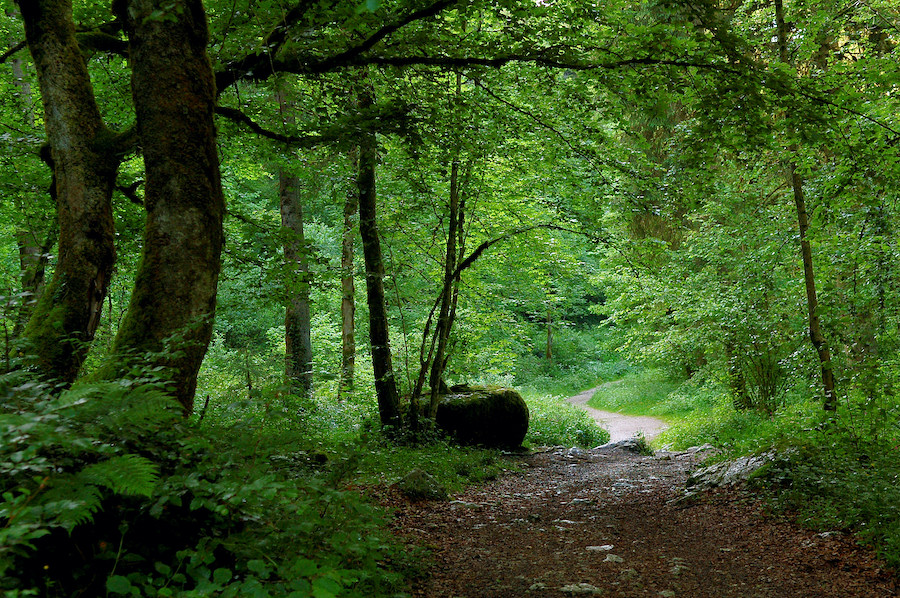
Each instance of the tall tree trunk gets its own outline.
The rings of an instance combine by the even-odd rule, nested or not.
[[[286,353],[285,376],[291,392],[306,397],[311,397],[313,388],[312,369],[313,358],[311,336],[310,291],[311,276],[309,269],[308,249],[304,240],[303,215],[299,179],[279,168],[279,187],[281,220],[285,235],[283,250],[288,271],[285,286],[286,293],[285,332]]]
[[[142,254],[129,307],[114,343],[113,355],[103,374],[108,377],[123,374],[128,355],[137,357],[142,365],[167,367],[175,395],[187,414],[192,410],[197,374],[211,337],[223,235],[224,200],[221,185],[213,116],[215,93],[212,68],[206,54],[208,32],[204,9],[199,0],[127,0],[115,4],[129,37],[132,89],[146,171],[145,196],[146,215]]]
[[[819,357],[824,396],[823,408],[827,411],[836,411],[837,403],[831,353],[825,337],[822,331],[818,313],[818,304],[816,286],[813,267],[811,247],[807,234],[809,224],[805,201],[805,195],[803,190],[802,179],[796,170],[796,165],[791,163],[789,167],[799,227],[799,233],[807,299],[809,330],[809,337]]]
[[[837,407],[837,402],[831,354],[825,337],[822,331],[818,313],[818,303],[810,243],[807,236],[809,224],[802,178],[794,162],[790,160],[786,165],[787,173],[790,179],[796,208],[807,299],[807,307],[809,326],[809,336],[819,358],[824,396],[823,408],[827,411],[834,411]],[[784,64],[790,64],[787,45],[787,31],[782,0],[775,0],[777,33],[780,59]],[[790,146],[789,151],[793,152],[797,149]]]
[[[392,363],[383,281],[384,275],[384,266],[377,225],[377,200],[375,179],[377,156],[377,143],[375,130],[365,130],[360,133],[358,175],[357,181],[359,196],[359,225],[365,263],[367,299],[369,314],[371,351],[377,400],[382,425],[399,427],[401,423],[400,404]],[[374,90],[364,74],[358,78],[357,88],[359,108],[364,111],[374,106]]]
[[[444,265],[444,272],[439,312],[435,329],[436,345],[434,357],[431,363],[431,372],[429,378],[430,393],[429,410],[429,415],[432,419],[436,417],[443,373],[445,365],[445,354],[451,328],[450,315],[453,296],[453,277],[456,267],[459,214],[459,151],[457,147],[452,158],[449,197],[449,220]],[[457,73],[457,85],[460,86],[460,75]]]
[[[46,376],[66,382],[74,381],[97,327],[115,259],[114,232],[111,199],[119,161],[116,137],[108,130],[101,119],[85,62],[77,44],[70,0],[19,0],[19,8],[25,27],[26,39],[36,66],[43,104],[47,144],[41,155],[53,171],[52,195],[56,201],[59,225],[58,256],[53,277],[36,305],[23,335],[40,371]]]
[[[342,338],[341,368],[339,390],[340,396],[352,389],[354,384],[355,368],[355,293],[354,270],[354,221],[357,215],[359,200],[357,193],[347,193],[343,213],[342,247],[341,256],[341,282],[342,298],[341,302]],[[354,152],[352,162],[354,169],[358,169],[358,158]]]
[[[304,217],[299,178],[280,165],[278,169],[280,210],[283,239],[283,249],[286,268],[285,287],[285,380],[291,393],[311,398],[313,388],[310,295],[311,275],[309,269],[309,254],[304,235]],[[284,124],[294,124],[293,102],[289,98],[289,88],[285,85],[280,85],[275,93]]]

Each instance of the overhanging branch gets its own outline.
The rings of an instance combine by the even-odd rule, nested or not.
[[[257,134],[263,137],[267,138],[299,148],[310,148],[323,143],[334,140],[336,138],[319,135],[303,135],[299,136],[291,135],[286,135],[264,128],[244,113],[237,109],[218,105],[215,109],[215,113],[237,123],[244,125]]]

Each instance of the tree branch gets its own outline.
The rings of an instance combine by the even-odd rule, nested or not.
[[[436,15],[460,0],[438,0],[432,4],[409,14],[392,23],[383,26],[360,43],[330,57],[322,59],[299,60],[296,64],[307,64],[301,71],[278,68],[280,62],[274,59],[275,55],[282,47],[291,26],[297,23],[309,8],[317,3],[313,0],[306,0],[297,5],[287,14],[282,22],[266,39],[263,45],[263,51],[252,54],[228,64],[226,68],[216,74],[216,82],[217,94],[240,80],[246,79],[263,80],[278,72],[313,73],[323,73],[352,64],[352,59],[368,51],[389,35],[414,22]]]
[[[0,57],[0,64],[4,63],[8,59],[26,47],[27,45],[26,41],[22,40],[24,41],[19,42],[3,53]]]
[[[296,147],[303,148],[310,148],[323,143],[334,140],[334,137],[311,135],[296,136],[286,135],[266,129],[260,125],[238,109],[218,105],[215,109],[215,113],[237,123],[245,125],[252,131],[261,136]]]

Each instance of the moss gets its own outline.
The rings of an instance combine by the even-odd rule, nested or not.
[[[20,357],[32,357],[41,374],[51,379],[72,382],[76,376],[86,351],[83,341],[79,340],[73,331],[80,331],[81,327],[72,319],[65,297],[67,291],[64,277],[60,275],[53,278],[36,304],[23,333],[23,345],[17,348]]]
[[[517,391],[501,387],[454,387],[458,392],[444,396],[438,407],[436,422],[438,426],[448,432],[460,443],[492,447],[515,448],[520,446],[528,430],[529,412],[525,401]]]

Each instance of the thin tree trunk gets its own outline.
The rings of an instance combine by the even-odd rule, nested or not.
[[[354,222],[357,216],[359,199],[356,193],[351,192],[346,196],[343,213],[342,247],[341,258],[341,286],[342,294],[341,309],[342,331],[342,347],[339,392],[341,396],[352,390],[354,384],[355,368],[355,293],[354,270]],[[358,159],[354,152],[352,159],[354,169],[358,169]]]
[[[20,295],[12,337],[17,338],[21,336],[44,287],[45,281],[45,272],[49,259],[48,253],[55,242],[56,233],[55,229],[51,235],[36,231],[30,222],[27,227],[17,231],[15,235],[18,248],[20,269]],[[8,60],[21,101],[16,102],[18,108],[22,110],[25,118],[25,123],[30,129],[36,125],[31,102],[32,89],[23,69],[23,58],[17,55]],[[8,8],[5,12],[8,17],[18,17],[18,10]],[[46,238],[38,239],[39,234]]]
[[[104,125],[97,106],[87,68],[76,41],[71,2],[67,0],[19,1],[20,13],[24,22],[27,42],[36,66],[43,103],[47,145],[41,155],[54,172],[51,194],[56,202],[59,222],[58,258],[52,279],[35,306],[23,335],[40,371],[46,376],[71,383],[77,375],[99,322],[115,259],[114,230],[111,201],[119,159],[116,138]]]
[[[552,311],[550,307],[548,307],[547,312],[546,346],[545,349],[545,357],[548,361],[552,361],[553,357],[553,344]]]
[[[377,140],[374,130],[366,130],[360,133],[358,175],[357,182],[359,194],[359,222],[366,272],[367,303],[369,308],[370,338],[377,401],[382,425],[399,427],[401,423],[399,395],[395,380],[389,343],[389,334],[383,282],[384,266],[377,225],[377,200],[375,179],[377,156]],[[374,90],[364,74],[358,80],[357,90],[360,110],[370,109],[374,104]]]
[[[837,402],[831,354],[826,340],[821,328],[818,312],[818,303],[810,243],[807,235],[809,224],[802,178],[798,172],[796,165],[792,160],[785,165],[791,182],[799,226],[799,234],[806,290],[810,340],[816,350],[821,366],[821,375],[824,394],[823,408],[827,411],[834,411],[837,407]],[[787,31],[782,0],[775,0],[777,30],[780,59],[784,64],[790,64],[787,45]],[[791,146],[788,151],[792,152],[797,149]]]
[[[432,419],[436,416],[441,383],[444,370],[446,349],[450,331],[450,312],[452,301],[453,277],[456,267],[457,247],[456,249],[459,206],[459,155],[456,151],[451,166],[451,172],[449,206],[449,219],[441,300],[437,323],[435,328],[436,344],[435,354],[431,364],[431,372],[429,378],[430,393],[429,410],[429,415]]]
[[[305,244],[303,213],[300,191],[299,179],[279,169],[280,207],[282,226],[286,235],[283,249],[288,271],[285,283],[286,293],[285,333],[286,351],[285,376],[291,392],[306,397],[312,397],[313,383],[312,368],[313,356],[311,338],[310,290],[311,276],[309,269],[308,249]]]
[[[215,94],[213,74],[206,52],[208,32],[204,9],[199,0],[132,0],[116,4],[129,36],[133,94],[146,172],[146,215],[142,255],[129,307],[114,343],[111,360],[101,375],[115,378],[126,371],[128,356],[136,357],[142,365],[169,367],[169,380],[186,414],[192,410],[198,371],[211,337],[223,236],[224,199],[221,184],[213,117]]]
[[[21,336],[37,302],[39,301],[45,285],[45,272],[49,259],[48,253],[54,242],[53,236],[49,236],[45,239],[39,241],[34,232],[21,230],[16,233],[16,238],[19,254],[21,291],[20,300],[12,337],[17,338]]]
[[[823,408],[827,411],[835,411],[837,407],[837,402],[834,377],[830,350],[821,328],[818,312],[818,303],[812,258],[811,247],[807,234],[809,226],[801,177],[797,172],[795,164],[790,164],[789,169],[798,219],[801,250],[804,272],[804,278],[806,289],[809,326],[809,337],[817,353],[821,367],[821,375],[824,393],[824,399]]]

